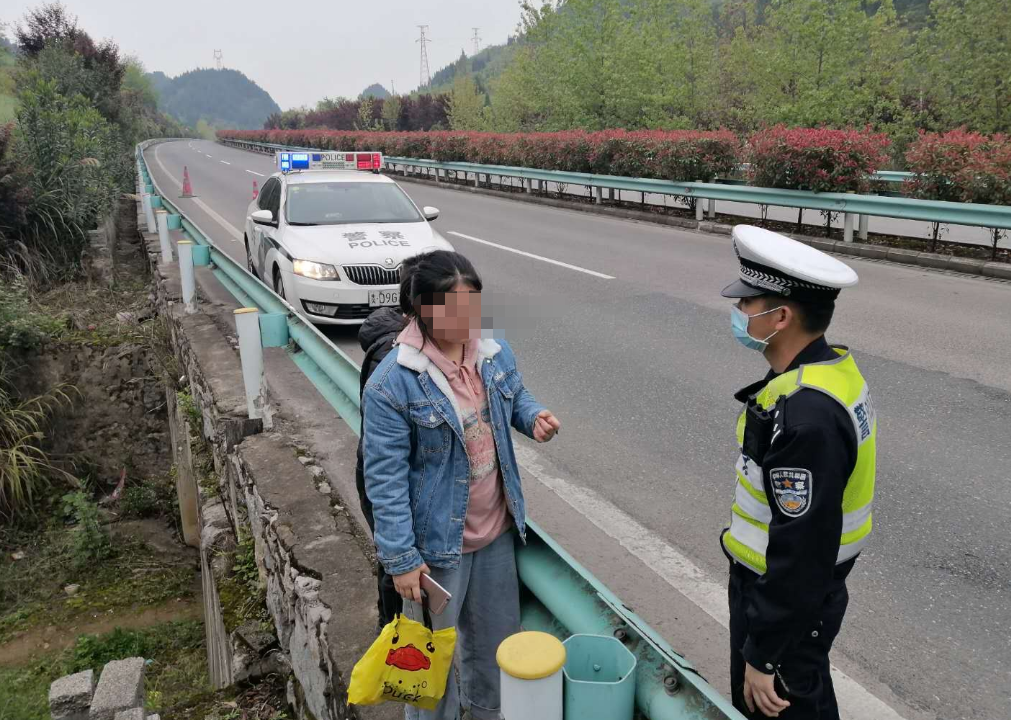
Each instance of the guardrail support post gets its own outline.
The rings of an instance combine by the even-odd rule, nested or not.
[[[160,209],[156,214],[161,254],[161,263],[168,263],[172,261],[173,257],[168,227],[168,212]]]
[[[524,188],[526,193],[530,194],[532,191],[532,180],[528,178],[524,180]]]
[[[600,186],[594,187],[595,201],[597,205],[601,205],[603,200],[603,190]]]
[[[241,308],[234,311],[234,315],[239,342],[239,349],[249,419],[264,419],[264,408],[266,404],[266,398],[264,390],[263,356],[258,309],[254,308]],[[265,429],[268,424],[265,420]]]
[[[153,233],[157,232],[157,227],[152,204],[151,203],[151,193],[145,192],[142,197],[142,205],[144,210],[148,233],[154,234]]]
[[[865,214],[861,214],[859,217],[859,239],[866,241],[868,237],[869,216]]]
[[[440,182],[440,170],[439,168],[435,168],[435,182],[438,183]]]
[[[853,243],[854,215],[854,213],[844,213],[844,242]]]
[[[708,216],[710,220],[715,220],[716,216],[716,201],[713,197],[708,200]]]
[[[475,171],[474,185],[475,187],[479,187],[480,174],[476,172]]]
[[[185,312],[191,314],[196,311],[195,300],[195,282],[193,256],[193,243],[189,240],[181,240],[178,244],[178,248],[182,293]]]

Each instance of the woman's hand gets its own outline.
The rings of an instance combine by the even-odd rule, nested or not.
[[[533,430],[534,439],[538,442],[543,443],[550,441],[558,432],[560,427],[560,422],[553,414],[550,410],[542,410],[536,417]]]
[[[420,577],[422,573],[431,574],[428,565],[424,564],[418,568],[405,574],[393,576],[394,585],[396,590],[404,599],[413,601],[418,604],[422,604],[422,598],[420,586]]]

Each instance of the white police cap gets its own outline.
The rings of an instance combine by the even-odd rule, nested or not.
[[[852,268],[828,254],[780,234],[750,225],[736,225],[732,233],[734,248],[740,263],[739,279],[722,290],[723,297],[741,298],[772,294],[804,302],[829,302],[834,300],[842,289],[856,285],[859,277]]]

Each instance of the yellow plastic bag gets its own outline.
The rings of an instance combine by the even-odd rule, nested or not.
[[[455,628],[433,631],[424,625],[399,614],[394,621],[385,626],[377,639],[353,668],[348,691],[348,703],[360,705],[373,705],[391,701],[409,704],[422,709],[434,710],[445,693],[447,679],[452,667],[452,661],[456,638]]]

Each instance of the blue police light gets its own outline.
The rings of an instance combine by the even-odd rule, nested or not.
[[[310,166],[310,158],[308,153],[290,153],[291,169],[294,170],[308,170]]]

